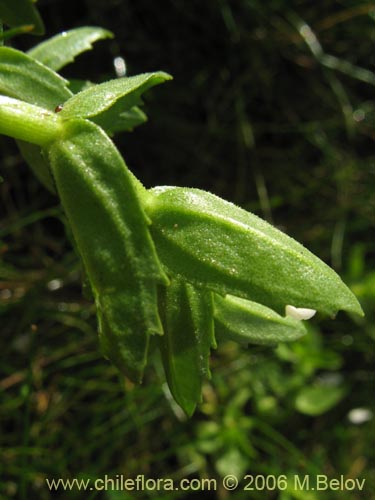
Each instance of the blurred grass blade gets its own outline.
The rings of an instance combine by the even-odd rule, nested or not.
[[[6,30],[7,31],[3,32],[2,33],[0,29],[0,45],[3,45],[4,40],[9,40],[16,36],[24,34],[29,33],[33,30],[33,25],[24,25],[12,29]]]
[[[341,309],[363,315],[359,302],[336,273],[318,258],[296,241],[256,216],[212,194],[196,189],[169,187],[161,187],[151,190],[146,210],[152,221],[151,230],[162,262],[174,273],[199,286],[205,286],[222,295],[230,294],[258,302],[283,314],[286,305],[315,309],[332,316]]]
[[[255,344],[266,345],[295,340],[306,334],[306,329],[302,321],[287,317],[283,317],[272,310],[260,304],[236,297],[228,295],[224,298],[214,293],[214,304],[215,334],[217,338],[224,339],[229,339],[244,344]]]
[[[288,12],[288,17],[290,21],[297,30],[311,52],[318,62],[324,66],[330,69],[341,72],[358,80],[362,81],[371,85],[375,85],[375,74],[371,71],[355,65],[348,61],[329,54],[325,53],[316,35],[309,25],[295,13]]]
[[[188,416],[192,415],[201,398],[201,392],[202,378],[209,373],[209,355],[213,340],[212,298],[210,292],[199,290],[178,279],[173,279],[166,290],[163,303],[164,315],[164,334],[159,341],[166,376],[172,395]]]
[[[76,245],[81,257],[96,301],[101,343],[104,353],[119,369],[136,382],[141,381],[146,362],[150,333],[162,333],[157,301],[157,285],[169,283],[160,266],[148,229],[148,220],[143,210],[138,194],[143,188],[127,168],[118,151],[101,128],[86,120],[70,120],[64,124],[64,134],[49,147],[49,158],[58,193],[69,222]]]
[[[82,27],[63,32],[39,44],[35,47],[28,51],[29,55],[54,70],[57,71],[73,61],[80,54],[85,51],[92,49],[92,44],[99,40],[107,38],[112,38],[113,34],[109,31],[99,27]]]
[[[45,31],[44,25],[38,11],[34,5],[36,3],[31,0],[1,0],[0,5],[0,19],[7,25],[11,27],[18,27],[22,25],[33,25],[32,33],[36,35],[42,35]]]
[[[339,58],[328,54],[324,54],[321,58],[320,61],[322,65],[330,69],[338,71],[362,82],[375,86],[375,74],[371,71],[353,64],[348,61]]]
[[[58,219],[61,215],[61,207],[52,207],[50,208],[33,212],[10,223],[3,227],[0,227],[0,238],[3,238],[14,232],[19,231],[19,229],[23,228],[34,223],[43,219],[53,217]],[[21,270],[19,275],[22,275]],[[2,277],[1,272],[0,273],[0,277]]]
[[[95,85],[71,97],[65,104],[61,114],[64,118],[80,117],[83,118],[90,118],[99,123],[106,119],[103,115],[116,105],[118,110],[124,111],[128,110],[141,102],[141,95],[148,89],[172,78],[165,73],[159,72],[136,75],[132,77],[126,77],[108,81],[101,84]]]

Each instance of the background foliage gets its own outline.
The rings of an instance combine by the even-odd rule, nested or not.
[[[44,477],[93,477],[144,474],[148,477],[220,477],[226,474],[322,474],[366,478],[366,493],[330,492],[326,498],[323,493],[269,492],[269,499],[370,498],[375,489],[374,418],[356,426],[347,416],[354,407],[373,409],[374,325],[375,286],[373,225],[375,212],[374,91],[370,73],[375,13],[369,2],[343,0],[322,2],[234,0],[147,2],[83,0],[69,3],[58,0],[40,0],[39,6],[49,36],[68,28],[95,24],[112,30],[117,38],[97,44],[94,53],[83,54],[64,74],[98,82],[114,76],[113,58],[124,56],[129,74],[162,69],[174,75],[174,81],[151,92],[145,103],[150,122],[116,141],[130,167],[148,188],[159,183],[205,188],[264,217],[300,241],[337,270],[356,293],[366,312],[364,320],[339,314],[335,321],[318,317],[311,322],[309,335],[293,344],[247,350],[231,343],[221,344],[212,359],[212,380],[205,383],[203,405],[191,420],[187,421],[161,384],[161,360],[155,359],[141,388],[124,381],[99,353],[92,305],[82,297],[79,264],[65,235],[63,216],[55,198],[42,187],[24,165],[13,142],[1,137],[0,232],[1,465],[0,498],[127,498],[122,494],[48,493]],[[194,498],[194,493],[167,494],[138,493],[137,498]],[[28,49],[39,40],[27,35],[12,41],[17,48]],[[207,498],[226,499],[226,491],[206,492]],[[250,498],[239,490],[229,495],[234,498]],[[251,498],[266,498],[261,491]]]

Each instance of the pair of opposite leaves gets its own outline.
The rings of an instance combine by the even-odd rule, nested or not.
[[[273,343],[298,338],[306,332],[299,319],[282,316],[286,305],[315,309],[332,316],[340,309],[363,314],[357,300],[335,272],[297,242],[257,217],[209,193],[196,189],[165,187],[146,190],[128,169],[118,151],[107,134],[128,129],[146,120],[140,108],[140,95],[149,88],[170,78],[164,73],[144,74],[93,85],[73,95],[66,82],[55,72],[80,52],[89,48],[91,42],[109,34],[97,28],[81,28],[56,37],[33,49],[29,55],[4,47],[0,51],[0,132],[18,139],[23,155],[40,179],[50,189],[58,192],[95,298],[103,353],[123,372],[133,380],[140,381],[146,364],[150,338],[154,333],[160,348],[169,386],[175,399],[187,413],[191,414],[200,398],[202,378],[209,373],[208,364],[210,349],[216,345],[216,338],[230,338],[245,343]],[[63,109],[57,114],[53,111],[61,103]]]

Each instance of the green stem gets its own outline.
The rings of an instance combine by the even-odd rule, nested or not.
[[[46,146],[54,140],[60,135],[62,128],[62,121],[59,116],[47,110],[19,100],[4,96],[0,96],[0,134],[4,134],[14,138],[19,139],[41,146]]]

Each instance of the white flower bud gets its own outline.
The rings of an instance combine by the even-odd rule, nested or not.
[[[316,314],[316,310],[307,308],[298,308],[291,305],[287,305],[285,308],[285,315],[299,320],[306,320],[310,319]]]

